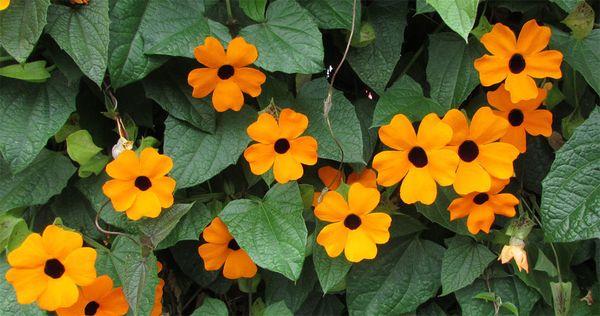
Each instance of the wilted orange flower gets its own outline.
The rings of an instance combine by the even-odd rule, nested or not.
[[[188,82],[193,88],[193,98],[203,98],[212,92],[212,105],[219,113],[230,109],[238,112],[244,104],[243,92],[255,97],[259,96],[261,92],[261,85],[266,81],[266,76],[257,69],[245,67],[255,62],[258,57],[258,52],[255,46],[246,42],[242,37],[236,37],[229,43],[227,53],[217,38],[207,37],[203,45],[198,46],[194,51],[195,59],[208,68],[198,68],[191,71],[188,77]]]
[[[81,288],[79,298],[75,304],[69,307],[59,309],[55,312],[60,316],[102,315],[113,316],[125,315],[128,311],[129,307],[121,287],[113,288],[113,281],[108,275],[102,275],[96,279],[90,284]]]
[[[450,221],[468,216],[467,225],[469,232],[476,235],[480,230],[488,233],[495,219],[495,214],[510,217],[514,217],[516,213],[515,206],[519,204],[519,200],[513,195],[509,193],[500,193],[504,187],[508,184],[509,180],[501,180],[492,178],[492,183],[489,192],[473,192],[455,199],[451,203],[448,208],[450,212]]]
[[[505,119],[495,115],[489,107],[481,107],[474,115],[469,126],[466,116],[459,110],[453,109],[447,112],[442,121],[453,128],[453,137],[448,146],[458,153],[459,161],[455,179],[453,185],[456,192],[463,195],[473,192],[487,192],[491,185],[491,178],[508,179],[514,174],[513,161],[518,157],[519,152],[513,145],[496,141],[506,134],[508,123]]]
[[[523,240],[512,236],[508,245],[503,246],[501,253],[498,259],[500,261],[504,264],[508,263],[511,259],[514,259],[520,272],[523,268],[528,274],[528,265],[527,254],[524,248],[525,244]]]
[[[155,289],[155,296],[154,301],[153,308],[150,315],[153,316],[158,316],[162,315],[162,302],[163,290],[165,283],[165,281],[161,278],[159,278],[159,282]],[[158,273],[160,273],[163,267],[161,263],[157,262],[158,269]]]
[[[265,174],[272,166],[275,180],[280,183],[284,183],[301,178],[303,174],[303,165],[314,165],[317,161],[317,142],[312,136],[301,136],[308,126],[308,118],[304,115],[289,109],[282,109],[278,121],[269,113],[260,114],[257,121],[251,124],[247,129],[247,133],[257,144],[250,145],[244,152],[244,156],[250,165],[251,172],[256,175]]]
[[[206,243],[199,246],[198,251],[200,256],[204,262],[205,270],[210,271],[218,270],[223,266],[223,274],[227,279],[250,278],[255,276],[257,272],[257,266],[248,255],[245,250],[241,248],[233,237],[224,223],[217,216],[204,230],[202,235]]]
[[[0,11],[7,9],[10,4],[10,0],[0,0]]]
[[[94,249],[87,247],[82,247],[83,241],[82,236],[78,233],[66,230],[58,226],[48,225],[42,235],[32,232],[19,247],[9,253],[7,257],[8,264],[12,267],[6,272],[6,279],[15,289],[17,300],[20,304],[29,304],[37,301],[38,306],[43,310],[53,311],[59,308],[68,307],[76,303],[79,297],[79,291],[77,286],[85,286],[91,284],[96,278],[95,262],[97,254]]]
[[[382,142],[394,150],[379,152],[373,159],[373,168],[377,170],[377,182],[384,186],[391,186],[403,180],[400,189],[400,196],[405,203],[410,204],[419,201],[430,206],[435,201],[437,194],[437,183],[443,186],[447,186],[453,183],[459,159],[456,152],[445,147],[452,139],[452,128],[447,124],[441,121],[435,113],[424,116],[416,135],[412,124],[405,115],[399,114],[394,117],[389,125],[382,126],[379,130],[379,137]]]
[[[173,194],[176,184],[175,180],[165,175],[173,168],[172,160],[167,156],[159,154],[156,149],[150,147],[143,150],[138,158],[135,152],[131,150],[126,150],[106,166],[106,172],[113,179],[106,182],[102,188],[105,195],[110,198],[114,209],[119,212],[125,211],[129,219],[137,220],[144,216],[152,218],[159,216],[161,209],[170,207],[173,203]]]
[[[518,148],[521,153],[526,152],[526,134],[535,135],[542,135],[548,138],[552,133],[552,114],[549,110],[538,109],[547,96],[547,91],[544,89],[538,89],[538,95],[535,99],[522,101],[516,103],[512,103],[509,93],[502,84],[497,90],[487,92],[487,99],[489,104],[499,110],[494,113],[504,118],[509,122],[508,130],[501,140],[504,142],[512,144]]]
[[[355,262],[375,258],[377,253],[377,244],[383,244],[387,242],[390,236],[388,230],[391,224],[391,217],[384,213],[370,213],[379,205],[380,193],[376,188],[368,188],[359,183],[351,185],[348,194],[348,203],[341,194],[335,191],[328,192],[317,206],[314,212],[316,217],[323,221],[331,222],[320,231],[316,240],[318,244],[323,246],[330,257],[338,257],[343,250],[348,261]]]
[[[544,26],[539,26],[535,20],[530,20],[523,26],[517,40],[511,29],[500,23],[495,24],[492,31],[482,36],[480,41],[492,55],[486,54],[474,62],[474,66],[479,73],[482,85],[489,86],[499,83],[505,80],[506,88],[510,93],[511,98],[514,103],[524,100],[534,99],[539,95],[536,83],[532,78],[543,78],[548,77],[557,79],[562,77],[560,66],[563,58],[562,52],[554,50],[542,51],[548,45],[551,34],[551,28]]]

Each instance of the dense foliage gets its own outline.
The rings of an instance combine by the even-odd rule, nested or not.
[[[591,0],[0,0],[0,315],[39,315],[56,310],[59,315],[108,311],[136,315],[179,314],[322,315],[448,315],[600,315],[600,269],[600,54],[599,1]]]

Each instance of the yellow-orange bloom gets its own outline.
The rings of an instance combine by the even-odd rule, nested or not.
[[[244,103],[244,92],[253,97],[259,96],[261,92],[261,86],[266,80],[266,76],[257,69],[245,67],[255,62],[258,57],[258,52],[255,46],[246,42],[242,37],[236,37],[229,43],[227,53],[217,38],[207,37],[203,45],[198,46],[194,51],[195,59],[208,68],[198,68],[191,71],[188,76],[188,84],[193,87],[193,98],[203,98],[212,92],[212,105],[219,112],[230,110],[239,111]]]
[[[518,148],[521,153],[526,152],[526,134],[535,135],[542,135],[548,138],[552,133],[552,114],[549,110],[538,109],[546,98],[548,92],[544,89],[538,89],[538,95],[535,99],[522,101],[515,103],[511,101],[510,95],[503,84],[498,89],[487,93],[487,99],[489,104],[499,110],[494,113],[504,118],[510,123],[506,133],[502,138],[501,141],[512,144]]]
[[[562,52],[554,50],[544,50],[550,41],[551,29],[545,26],[539,26],[535,20],[530,20],[523,26],[517,39],[511,29],[500,23],[495,24],[492,31],[482,36],[481,42],[492,55],[486,54],[474,62],[474,67],[478,71],[482,85],[489,86],[499,83],[505,80],[506,88],[510,93],[511,98],[514,103],[524,100],[534,99],[539,95],[536,83],[533,78],[543,78],[548,77],[557,79],[562,77],[560,66],[563,58]]]
[[[105,195],[110,199],[115,210],[119,212],[125,211],[128,218],[135,220],[145,217],[155,218],[159,216],[161,209],[170,207],[174,203],[173,194],[176,184],[175,180],[165,175],[173,168],[172,160],[167,156],[159,154],[157,150],[149,147],[143,150],[138,158],[135,152],[131,150],[126,150],[106,166],[106,172],[113,179],[106,182],[102,188]]]
[[[257,144],[250,145],[244,152],[244,156],[250,165],[251,172],[256,175],[265,174],[272,166],[275,180],[280,183],[284,183],[301,178],[304,172],[302,165],[314,165],[317,161],[317,142],[312,136],[301,136],[308,127],[308,118],[304,115],[289,109],[282,109],[278,121],[269,113],[260,114],[257,121],[251,124],[247,129],[247,133]]]
[[[127,313],[129,307],[121,287],[117,288],[113,288],[113,280],[105,274],[95,279],[91,284],[81,288],[79,298],[75,304],[69,307],[56,310],[58,316],[70,316],[93,315],[119,316]]]
[[[257,266],[248,255],[245,250],[241,248],[233,237],[224,223],[217,216],[204,230],[202,235],[206,243],[199,246],[198,251],[200,256],[204,262],[205,270],[210,271],[218,270],[224,265],[223,272],[224,277],[230,279],[247,278],[251,278],[255,276],[257,272]]]
[[[451,185],[454,181],[456,170],[459,160],[457,153],[446,147],[452,138],[452,128],[447,124],[441,121],[435,113],[430,113],[424,117],[418,129],[417,135],[408,118],[402,114],[395,115],[389,125],[382,126],[379,130],[379,137],[382,142],[393,150],[383,151],[374,156],[373,167],[378,172],[377,181],[382,186],[391,186],[403,180],[400,189],[400,196],[405,203],[410,204],[419,201],[424,204],[430,205],[435,201],[437,194],[437,183],[443,186]]]
[[[17,300],[20,304],[28,304],[36,302],[41,309],[53,311],[59,308],[68,307],[76,303],[79,297],[79,291],[77,286],[85,286],[91,284],[96,278],[95,262],[97,254],[93,248],[83,247],[83,237],[78,233],[66,230],[58,226],[48,225],[42,235],[35,233],[30,234],[19,247],[9,253],[7,257],[8,264],[12,267],[6,273],[6,279],[15,289]]]
[[[460,110],[452,109],[441,120],[453,128],[453,137],[448,146],[459,154],[459,162],[453,186],[456,192],[463,195],[473,192],[486,192],[490,189],[492,177],[503,179],[508,179],[514,174],[513,161],[518,157],[519,152],[513,145],[496,141],[506,134],[508,123],[505,119],[495,115],[489,107],[481,107],[474,115],[469,126],[466,116]]]
[[[323,246],[330,257],[338,257],[343,250],[348,261],[355,262],[375,258],[377,254],[377,244],[383,244],[387,242],[390,236],[388,230],[391,224],[391,217],[384,213],[370,213],[379,205],[380,193],[376,188],[368,188],[359,183],[351,184],[348,194],[348,201],[339,193],[335,191],[328,192],[317,206],[314,212],[316,217],[323,221],[331,222],[320,231],[316,240],[318,244]]]
[[[356,183],[360,183],[364,186],[370,188],[377,188],[377,183],[376,181],[377,175],[374,170],[368,168],[364,168],[360,173],[355,172],[351,173],[348,177],[347,182],[350,185]]]
[[[455,199],[451,203],[448,208],[450,212],[450,221],[468,216],[467,225],[469,232],[476,235],[480,230],[488,234],[495,219],[495,214],[501,215],[507,217],[514,217],[516,213],[515,206],[520,202],[515,196],[509,193],[500,193],[504,187],[508,184],[509,180],[492,179],[492,184],[489,192],[473,192]]]
[[[527,272],[529,271],[528,265],[527,254],[524,248],[525,244],[523,240],[512,236],[508,245],[503,246],[501,253],[498,259],[500,261],[504,264],[508,263],[510,260],[514,259],[519,271],[524,270]]]
[[[0,11],[7,9],[10,4],[10,0],[0,0]]]
[[[153,308],[150,315],[153,316],[158,316],[162,315],[162,302],[163,290],[165,283],[165,281],[161,278],[159,278],[159,282],[155,289],[155,296],[154,301]],[[160,273],[161,272],[163,267],[161,263],[157,262],[158,269],[158,273]]]

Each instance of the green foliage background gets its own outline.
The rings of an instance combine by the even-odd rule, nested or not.
[[[509,188],[541,219],[526,242],[531,272],[527,274],[495,260],[502,246],[508,242],[506,219],[498,218],[491,234],[469,235],[463,220],[450,222],[447,207],[455,196],[451,189],[441,188],[435,205],[402,205],[392,187],[383,193],[382,210],[393,214],[392,239],[379,249],[377,258],[352,265],[342,257],[331,259],[314,240],[320,226],[311,212],[312,195],[323,187],[316,175],[316,168],[343,160],[322,114],[330,75],[341,59],[352,24],[353,0],[91,0],[84,7],[61,0],[12,0],[9,8],[0,15],[0,276],[8,269],[4,254],[17,246],[30,231],[39,232],[58,217],[65,226],[79,230],[98,252],[98,274],[108,274],[124,289],[132,315],[149,315],[154,299],[154,289],[158,281],[156,260],[166,266],[160,276],[166,281],[163,312],[172,314],[221,315],[229,314],[276,315],[300,314],[321,315],[353,314],[482,315],[506,314],[533,315],[599,315],[598,303],[590,305],[580,299],[590,293],[598,301],[600,266],[600,33],[598,26],[599,1],[587,0],[591,10],[582,13],[580,0],[515,1],[503,0],[357,0],[356,34],[336,82],[330,118],[334,133],[343,146],[345,169],[361,170],[381,147],[375,130],[400,112],[416,122],[429,112],[441,114],[458,107],[472,113],[487,102],[472,62],[486,51],[477,39],[498,21],[517,29],[531,18],[552,26],[551,48],[564,53],[563,78],[555,81],[545,105],[554,112],[554,136],[529,138],[527,152],[516,161],[516,177]],[[122,237],[113,238],[98,232],[93,221],[106,200],[100,188],[107,178],[103,171],[117,137],[113,118],[117,112],[124,118],[126,127],[137,147],[156,146],[175,160],[171,176],[177,180],[176,204],[158,218],[132,222],[112,210],[102,212],[101,224],[136,237],[142,246]],[[305,113],[311,121],[307,132],[319,141],[320,165],[306,169],[301,183],[273,184],[273,178],[253,176],[241,155],[250,141],[244,130],[270,102]],[[239,35],[259,48],[257,65],[268,75],[260,97],[248,98],[242,112],[215,113],[208,98],[194,99],[186,82],[188,72],[199,65],[193,60],[192,50],[210,35],[226,42]],[[203,228],[218,214],[261,269],[254,279],[229,281],[218,272],[206,272],[196,251]],[[2,278],[0,282],[0,315],[43,315],[35,306],[18,306],[11,286]],[[590,32],[574,27],[573,20],[593,25]],[[571,284],[570,293],[558,289]]]

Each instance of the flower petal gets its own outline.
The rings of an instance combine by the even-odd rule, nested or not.
[[[83,243],[83,239],[80,233],[67,230],[55,225],[48,225],[45,229],[42,235],[42,239],[46,253],[53,258],[60,259],[61,261],[66,258],[69,254],[77,249],[82,247]]]
[[[500,55],[505,56],[512,55],[516,49],[517,43],[515,35],[513,31],[508,27],[501,23],[496,23],[493,27],[491,31],[483,35],[480,40],[483,45],[485,46],[488,51],[495,55]]]
[[[219,112],[223,112],[228,110],[239,111],[244,103],[244,98],[241,90],[239,86],[232,80],[221,80],[217,85],[213,93],[212,98],[212,102],[215,109]]]
[[[196,47],[194,51],[194,55],[197,61],[206,66],[212,68],[218,68],[226,63],[226,57],[224,49],[219,40],[213,37],[208,36],[205,40],[204,44]]]
[[[531,76],[535,78],[543,78],[548,77],[558,79],[562,77],[562,73],[560,67],[563,59],[563,55],[560,51],[552,50],[546,50],[529,56],[525,56],[526,64],[526,68],[524,72]]]
[[[272,144],[253,144],[247,148],[244,152],[244,157],[248,162],[250,166],[251,172],[256,175],[261,175],[267,172],[273,165],[275,157],[275,152]]]
[[[255,276],[257,272],[257,266],[243,249],[239,249],[230,253],[225,262],[223,273],[224,277],[230,279],[247,278],[251,278]]]
[[[68,277],[61,277],[56,279],[51,278],[47,278],[47,286],[45,291],[40,296],[37,302],[40,308],[49,311],[53,311],[59,308],[72,306],[77,302],[79,295],[79,290],[73,281]]]
[[[387,214],[378,212],[374,213],[367,214],[361,217],[362,222],[360,228],[363,229],[376,244],[382,244],[387,243],[390,237],[389,228],[391,226],[392,218]]]
[[[5,276],[6,280],[13,286],[16,294],[17,300],[20,304],[30,304],[37,300],[37,299],[45,290],[47,286],[47,281],[49,278],[45,275],[43,266],[39,268],[25,269],[12,268],[8,270]]]
[[[158,178],[152,178],[152,186],[150,190],[154,193],[159,200],[162,208],[168,208],[172,206],[174,202],[173,192],[174,192],[176,185],[176,181],[169,177],[162,177]]]
[[[519,74],[509,74],[506,79],[505,84],[506,90],[510,92],[511,98],[511,102],[516,103],[523,100],[528,100],[536,98],[538,95],[538,89],[536,84],[534,80],[524,72]]]
[[[120,180],[109,180],[103,185],[102,189],[105,195],[110,198],[114,209],[117,211],[121,212],[126,210],[132,206],[137,196],[140,191],[134,185],[134,180],[128,180],[124,181]]]
[[[20,246],[8,253],[7,260],[10,266],[14,268],[33,268],[43,266],[50,257],[46,250],[40,234],[34,233],[30,233],[21,244]]]
[[[293,156],[295,160],[303,164],[308,165],[315,165],[318,159],[317,150],[317,141],[313,137],[309,136],[304,136],[296,138],[290,141],[290,148],[289,153]]]
[[[294,111],[288,108],[282,110],[280,114],[278,119],[280,130],[280,137],[290,140],[299,137],[307,129],[309,121],[306,115]]]
[[[474,161],[469,163],[461,161],[458,166],[455,180],[453,186],[455,190],[458,194],[465,195],[472,192],[487,192],[491,186],[491,177],[481,166],[477,161]]]
[[[329,257],[333,258],[339,256],[344,249],[346,245],[347,238],[349,230],[344,226],[343,222],[337,222],[332,224],[326,225],[319,233],[316,240],[318,244],[324,247]]]
[[[359,183],[354,183],[356,184],[351,185],[348,194],[348,203],[350,211],[354,214],[359,215],[367,214],[376,208],[379,203],[380,199],[380,195],[379,191],[375,188],[370,188],[366,187]]]
[[[488,233],[493,223],[495,218],[494,213],[490,206],[486,205],[487,203],[479,206],[476,206],[471,210],[467,220],[467,225],[468,229],[471,234],[477,234],[480,230]]]
[[[397,114],[391,120],[390,124],[386,125],[380,127],[378,132],[380,140],[386,145],[391,148],[399,150],[408,150],[415,146],[417,138],[412,124],[406,116],[402,114]]]
[[[353,262],[359,262],[365,259],[372,259],[376,257],[377,253],[377,248],[375,242],[370,238],[365,230],[359,228],[354,230],[349,230],[346,244],[344,253],[348,261]]]
[[[205,243],[199,246],[198,251],[200,256],[204,262],[204,266],[207,271],[212,271],[219,270],[223,265],[228,256],[231,251],[226,244]]]
[[[246,42],[244,38],[240,37],[236,37],[229,42],[226,55],[227,57],[227,64],[231,65],[235,67],[242,67],[246,66],[255,62],[258,57],[258,52],[255,46]]]
[[[242,91],[248,94],[253,97],[258,97],[261,93],[261,86],[266,80],[266,76],[260,71],[256,69],[245,67],[241,68],[236,68],[234,76],[232,78],[238,85]]]
[[[401,199],[407,204],[412,204],[418,201],[429,206],[434,202],[437,195],[437,188],[436,183],[429,173],[427,168],[418,168],[414,167],[409,169],[409,170],[401,185],[400,192]]]
[[[408,151],[383,151],[375,155],[372,165],[377,171],[377,183],[384,186],[391,186],[399,182],[404,178],[411,165],[408,159]]]
[[[261,113],[258,118],[257,121],[249,125],[246,131],[250,138],[258,142],[265,144],[272,144],[276,142],[279,138],[279,126],[275,118],[271,114],[267,113]]]
[[[503,81],[509,73],[508,62],[509,61],[508,57],[500,56],[492,56],[487,54],[479,58],[474,61],[474,68],[478,71],[481,83],[484,86],[490,86]]]
[[[359,173],[355,172],[351,173],[348,177],[347,182],[350,185],[354,183],[360,183],[364,186],[366,187],[377,188],[377,184],[376,180],[377,176],[376,172],[372,169],[366,168],[364,170]]]
[[[96,301],[101,299],[105,296],[109,294],[113,289],[113,282],[111,278],[107,275],[101,275],[94,280],[88,285],[81,288],[81,294],[87,299]]]
[[[124,294],[121,287],[114,289],[99,302],[102,312],[106,313],[106,316],[111,315],[123,315],[127,314],[129,307]],[[100,316],[99,313],[96,315]]]
[[[534,135],[542,135],[547,137],[551,136],[552,132],[552,119],[553,117],[551,112],[547,110],[537,110],[526,113],[524,117],[524,124],[525,129],[529,134]]]
[[[323,221],[332,222],[339,222],[343,221],[350,212],[348,204],[342,196],[341,194],[335,191],[329,191],[322,199],[321,203],[318,204],[314,211],[315,216],[319,219]]]
[[[466,139],[469,134],[467,118],[462,112],[456,109],[452,109],[446,113],[442,121],[447,124],[452,128],[453,132],[452,140],[448,143],[451,145],[459,145]]]
[[[97,254],[95,249],[88,247],[83,247],[78,249],[77,249],[69,254],[64,261],[65,273],[70,279],[78,285],[84,286],[93,282],[96,278],[96,274],[95,263]]]
[[[537,20],[532,19],[525,23],[522,28],[519,34],[516,45],[517,49],[521,54],[526,55],[536,53],[541,51],[548,45],[551,35],[551,31],[549,27],[545,26],[539,26],[536,21]]]
[[[132,180],[136,178],[139,174],[140,166],[139,160],[135,152],[131,150],[126,150],[119,155],[116,159],[107,164],[106,169],[107,174],[111,177],[116,179],[123,180]]]
[[[479,146],[480,151],[477,160],[481,165],[491,176],[502,179],[507,179],[513,176],[514,172],[513,161],[518,157],[519,153],[518,149],[514,146],[507,143],[497,142]]]
[[[472,118],[469,133],[469,138],[476,142],[478,145],[490,143],[499,139],[506,134],[509,125],[508,121],[494,114],[490,107],[480,107]]]
[[[301,178],[303,174],[303,168],[301,163],[294,158],[290,152],[276,155],[274,161],[273,173],[275,178],[278,183],[286,183],[292,180],[297,180]]]
[[[224,224],[220,218],[216,217],[211,222],[204,230],[202,234],[204,240],[210,243],[226,244],[233,238],[225,224]]]
[[[215,89],[218,82],[217,69],[211,68],[198,68],[191,71],[188,76],[188,84],[193,87],[192,97],[196,98],[203,98],[210,94]]]
[[[487,100],[490,105],[495,108],[502,111],[507,112],[515,108],[515,104],[511,102],[510,97],[510,93],[505,89],[505,85],[503,82],[496,90],[487,92]]]
[[[451,221],[462,218],[468,215],[473,207],[472,199],[475,194],[471,194],[466,196],[456,198],[452,201],[448,207],[448,211],[450,212],[450,219]]]
[[[452,138],[452,128],[447,124],[441,121],[441,119],[434,113],[430,113],[424,117],[419,126],[419,129],[417,135],[417,145],[422,147],[425,149],[439,149],[447,145]]]
[[[173,162],[171,158],[165,155],[160,155],[155,148],[149,147],[143,150],[140,155],[139,162],[140,160],[140,174],[146,176],[150,178],[161,177],[165,176],[173,167]]]
[[[325,166],[318,169],[318,176],[319,178],[325,186],[332,190],[336,190],[339,186],[343,179],[343,172],[341,172],[337,169],[330,166]]]
[[[132,220],[137,220],[143,217],[157,218],[161,211],[161,205],[160,201],[156,195],[152,191],[148,190],[149,191],[143,191],[138,194],[134,202],[130,208],[126,210],[127,217]]]
[[[456,170],[459,163],[459,158],[456,152],[452,150],[448,149],[435,149],[437,150],[432,150],[427,153],[428,157],[428,163],[426,167],[433,178],[437,182],[442,186],[446,186],[450,185],[454,182],[456,174]]]
[[[526,150],[526,135],[524,126],[519,126],[517,127],[509,127],[506,134],[501,138],[502,142],[510,144],[514,146],[523,154]]]
[[[494,213],[510,218],[515,216],[516,214],[515,206],[519,204],[519,200],[513,195],[509,193],[500,193],[502,194],[490,195],[490,203],[494,209]]]

